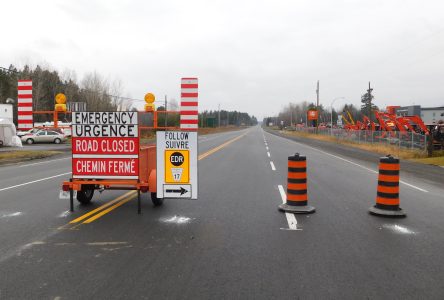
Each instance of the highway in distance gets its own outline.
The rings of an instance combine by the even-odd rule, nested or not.
[[[309,142],[290,140],[257,127],[199,137],[199,200],[166,200],[162,207],[154,207],[146,193],[142,196],[142,215],[137,215],[137,202],[133,191],[96,191],[92,205],[82,206],[76,202],[74,214],[69,212],[69,202],[58,198],[61,182],[70,177],[71,157],[69,152],[58,158],[0,167],[0,299],[308,299],[444,299],[444,169],[426,165],[417,168],[433,168],[433,177],[421,176],[401,164],[400,205],[408,214],[404,219],[383,218],[370,215],[367,209],[375,204],[377,180],[378,156],[361,150],[350,154],[340,148],[315,146]],[[278,205],[285,201],[288,156],[296,153],[307,156],[307,164],[309,204],[317,208],[315,213],[304,215],[287,214],[278,211]]]

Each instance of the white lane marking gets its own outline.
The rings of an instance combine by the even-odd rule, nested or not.
[[[70,215],[71,214],[69,210],[65,211],[58,215],[59,218],[64,218]]]
[[[48,163],[56,161],[64,160],[69,159],[71,159],[71,157],[67,157],[65,158],[55,159],[42,162],[33,163],[29,164],[21,165],[13,166],[16,168],[20,168],[30,166],[42,164]]]
[[[269,147],[267,145],[266,148],[267,152],[269,149]]]
[[[286,217],[288,224],[290,230],[303,230],[297,228],[297,221],[295,215],[291,213],[285,212]],[[286,203],[286,194],[282,185],[278,185],[278,187],[283,203]]]
[[[273,161],[270,161],[271,169],[274,171],[276,171],[275,165],[274,165]]]
[[[272,156],[270,154],[270,152],[267,152],[268,157]]]
[[[24,183],[12,186],[7,187],[0,189],[0,191],[8,190],[11,189],[27,185],[38,182],[43,181],[54,178],[64,176],[72,173],[70,172],[66,172],[68,173],[64,173],[48,177]]]
[[[315,148],[295,141],[286,139],[287,140],[292,142],[306,147],[322,153],[339,159],[346,162],[364,169],[373,173],[378,174],[378,171],[376,171],[354,162],[341,157]],[[401,180],[399,182],[410,187],[426,193],[430,192],[429,191],[416,186]]]
[[[22,212],[16,212],[12,213],[9,213],[1,215],[0,214],[0,218],[7,218],[12,217],[19,216],[23,214]]]
[[[417,233],[413,231],[406,227],[400,225],[394,224],[385,224],[379,229],[385,228],[383,229],[388,229],[397,233],[406,234],[415,234]]]

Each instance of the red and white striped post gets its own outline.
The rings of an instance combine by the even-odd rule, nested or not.
[[[32,80],[18,80],[18,88],[17,86],[18,94],[18,98],[17,96],[18,102],[18,130],[27,130],[33,128],[33,112],[32,89]]]
[[[193,131],[197,131],[198,127],[198,78],[181,78],[181,97],[180,120],[180,129],[183,130]]]

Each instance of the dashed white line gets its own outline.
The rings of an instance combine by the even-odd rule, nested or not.
[[[43,181],[54,178],[64,176],[72,173],[70,172],[66,172],[68,173],[64,173],[48,177],[39,179],[37,180],[32,181],[20,184],[7,187],[0,189],[0,191],[8,190],[11,189],[27,185],[38,182]]]
[[[267,151],[267,156],[270,157],[271,156],[269,151],[268,153]]]
[[[276,171],[275,165],[274,165],[273,161],[270,161],[271,169],[274,171]]]
[[[285,213],[288,225],[290,230],[303,230],[297,228],[297,221],[295,215],[287,212]],[[286,203],[286,194],[282,185],[278,185],[278,187],[283,203]]]

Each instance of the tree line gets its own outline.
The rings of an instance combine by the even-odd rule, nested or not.
[[[38,65],[34,67],[26,65],[21,69],[11,65],[8,69],[0,68],[0,103],[5,103],[8,98],[14,99],[14,121],[17,125],[17,80],[33,80],[33,111],[54,111],[55,97],[59,92],[66,95],[68,102],[85,102],[87,111],[99,111],[138,110],[133,105],[134,99],[122,96],[124,90],[123,83],[119,80],[110,81],[95,71],[88,73],[79,81],[75,72],[70,70],[60,73],[45,66]],[[207,111],[199,112],[199,126],[206,127],[253,125],[257,124],[257,119],[244,112],[223,110],[219,111]],[[179,114],[167,116],[167,126],[179,127]],[[176,99],[170,99],[167,104],[168,111],[179,111],[180,107]],[[34,115],[34,121],[38,122],[52,120],[51,115]],[[165,126],[165,114],[159,113],[158,118],[158,126]],[[69,121],[69,117],[61,115],[59,119]],[[164,111],[166,107],[159,105],[156,110]],[[145,122],[152,122],[152,118],[144,117]]]
[[[89,72],[79,81],[75,72],[70,70],[60,73],[47,67],[39,65],[33,67],[26,65],[21,69],[14,66],[10,65],[8,69],[0,68],[0,103],[5,103],[8,98],[13,99],[14,111],[17,112],[17,80],[33,80],[33,111],[54,111],[55,97],[58,93],[62,93],[66,95],[68,102],[85,102],[87,110],[92,111],[105,111],[128,110],[131,106],[131,102],[128,98],[122,97],[123,91],[123,83],[119,80],[115,80],[111,81],[105,78],[97,72]],[[48,120],[48,116],[35,116],[34,120],[39,121],[44,118]],[[17,114],[15,112],[14,116],[14,122],[16,122]]]

